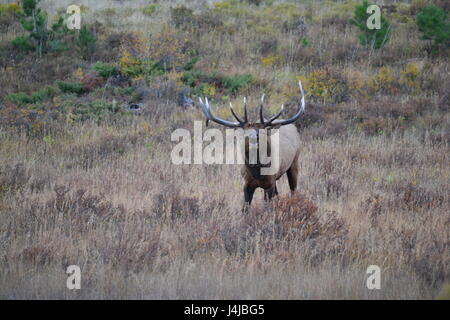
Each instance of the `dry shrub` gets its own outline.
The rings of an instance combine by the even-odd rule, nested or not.
[[[297,121],[295,124],[299,129],[303,129],[314,125],[318,125],[323,124],[326,120],[326,114],[328,110],[326,107],[318,104],[309,103],[306,107],[306,111],[303,117],[302,116],[302,121]],[[287,110],[295,109],[295,105],[298,104],[298,98],[293,97],[286,106]]]
[[[334,103],[339,103],[347,101],[349,98],[349,86],[346,78],[342,76],[342,71],[335,68],[326,67],[326,68],[315,70],[309,73],[307,78],[303,79],[305,89],[312,100],[321,102],[325,104]]]
[[[131,33],[121,32],[117,32],[110,34],[106,35],[106,39],[104,41],[102,36],[97,40],[95,53],[94,51],[92,61],[112,62],[116,62],[119,58],[119,54],[120,44],[128,38],[132,37]]]
[[[62,233],[72,233],[80,236],[103,226],[109,219],[113,219],[118,226],[124,224],[125,210],[122,206],[115,206],[101,195],[96,195],[85,190],[81,189],[74,190],[66,185],[58,185],[54,187],[54,192],[48,195],[45,200],[18,204],[16,213],[9,226],[15,236],[36,236],[42,232],[53,232],[57,230]]]
[[[437,191],[428,190],[422,187],[409,183],[405,184],[396,185],[394,189],[402,205],[411,210],[416,210],[420,208],[431,209],[441,206],[447,202],[448,204],[448,196],[449,195],[445,196],[445,190],[443,194]]]
[[[31,264],[37,266],[44,266],[49,264],[53,262],[55,258],[55,253],[49,247],[45,246],[31,246],[23,249],[19,255],[19,259],[23,260],[24,263]]]
[[[271,206],[274,214],[274,223],[276,227],[275,233],[277,237],[285,237],[288,235],[292,235],[299,236],[302,240],[316,238],[322,230],[317,216],[316,215],[318,208],[312,201],[297,193],[293,196],[285,196],[276,198]]]
[[[39,225],[44,232],[55,232],[72,235],[76,238],[80,237],[89,240],[90,251],[103,263],[110,265],[123,271],[125,276],[130,272],[138,272],[152,267],[156,257],[165,252],[160,242],[160,232],[158,228],[154,228],[148,212],[143,211],[129,212],[121,205],[114,205],[102,195],[94,194],[82,189],[73,189],[66,185],[58,185],[54,187],[54,192],[45,202],[35,203],[24,208],[23,214],[19,215],[14,222],[14,232],[23,232],[27,234],[33,234],[33,226]],[[41,243],[25,248],[20,255],[27,263],[37,266],[45,265],[57,261],[64,264],[73,253],[63,246],[59,247],[54,243],[45,243]],[[91,238],[95,230],[102,230],[103,237]],[[127,226],[133,229],[132,233],[125,232]],[[114,234],[114,239],[109,239],[110,234]]]
[[[328,177],[325,182],[326,191],[326,195],[327,199],[337,199],[342,196],[342,195],[348,191],[344,184],[343,184],[342,180],[339,176],[335,175]]]
[[[450,145],[450,131],[445,132],[428,132],[426,131],[421,133],[420,139],[421,143],[425,144],[429,144],[434,147],[441,147],[445,148],[446,146]]]
[[[316,156],[313,160],[313,165],[314,171],[313,171],[318,177],[325,178],[335,173],[336,173],[337,168],[341,166],[341,160],[335,158],[335,155],[330,153],[331,154],[325,153],[321,153],[316,155]]]
[[[225,198],[210,200],[202,200],[197,196],[190,196],[183,195],[179,188],[173,184],[165,184],[164,188],[153,196],[153,205],[152,210],[157,217],[169,217],[172,221],[183,222],[192,221],[198,218],[211,215],[211,213],[214,209],[221,208],[225,205]]]
[[[146,270],[151,270],[155,267],[155,263],[159,257],[167,255],[168,251],[161,242],[160,231],[152,229],[146,233],[138,232],[134,236],[128,237],[124,235],[118,238],[117,241],[109,241],[98,248],[100,255],[100,259],[103,263],[108,264],[115,268],[122,270],[125,277]]]
[[[13,131],[30,133],[34,132],[34,133],[38,132],[42,123],[37,117],[38,113],[34,111],[26,110],[28,109],[20,108],[12,102],[6,101],[3,107],[0,108],[0,127],[12,129]]]
[[[81,81],[83,85],[86,92],[90,92],[99,87],[103,86],[105,81],[102,77],[99,76],[94,73],[89,73],[85,75],[84,75]]]
[[[448,256],[448,249],[447,244],[438,239],[434,239],[424,245],[424,250],[423,255],[410,255],[410,262],[415,272],[428,284],[435,286],[442,284],[445,281],[449,279],[450,275],[448,264],[443,257]]]
[[[37,192],[42,191],[46,187],[50,186],[50,178],[47,172],[43,172],[35,173],[31,174],[30,170],[25,168],[25,165],[21,163],[18,163],[14,165],[6,165],[0,166],[0,195],[3,193],[21,191],[29,189],[32,192]]]
[[[375,119],[371,119],[363,120],[363,121],[359,126],[359,128],[363,130],[366,134],[371,135],[375,135],[384,133],[389,127],[388,125],[388,121],[386,119],[382,118],[373,118]]]
[[[66,215],[72,215],[78,218],[88,218],[93,215],[99,217],[105,217],[114,213],[120,213],[124,211],[123,207],[114,207],[109,201],[105,201],[100,196],[89,194],[85,189],[79,189],[74,192],[68,192],[70,191],[69,187],[62,185],[58,185],[54,187],[55,196],[46,202],[46,206],[57,210],[57,211]]]
[[[250,227],[251,233],[257,232],[261,232],[273,238],[288,241],[296,239],[303,241],[315,239],[319,237],[333,238],[346,234],[344,223],[334,215],[329,219],[323,222],[317,214],[318,208],[315,203],[298,193],[293,193],[295,194],[275,197],[271,203],[267,204],[265,208],[254,208],[249,215],[245,217],[245,223]]]
[[[5,35],[11,28],[12,30],[15,25],[17,28],[18,24],[18,20],[14,13],[13,12],[9,13],[9,12],[5,14],[0,12],[0,30],[2,30],[2,33],[5,32]]]
[[[165,25],[161,32],[151,37],[147,54],[149,58],[159,62],[167,70],[171,70],[175,68],[186,64],[190,60],[188,52],[191,45],[188,38],[184,34],[173,29],[166,25]]]
[[[0,166],[0,196],[4,192],[16,191],[24,187],[29,181],[30,177],[23,164],[22,163],[18,163],[14,165],[8,165]]]
[[[316,126],[309,128],[307,132],[313,139],[324,140],[327,138],[334,137],[345,134],[350,124],[344,121],[343,121],[341,117],[335,117],[338,119],[334,122],[328,119],[326,122],[327,125]]]
[[[436,287],[448,280],[450,275],[448,245],[449,238],[445,234],[444,230],[448,230],[450,223],[450,218],[447,218],[439,228],[441,232],[429,232],[425,233],[410,229],[403,229],[399,231],[394,231],[395,236],[398,240],[401,246],[400,253],[406,260],[406,266],[410,267],[413,272],[427,284]]]
[[[410,167],[418,165],[417,155],[416,151],[411,149],[397,149],[391,150],[386,152],[386,154],[382,154],[376,153],[378,154],[373,155],[373,161],[382,167],[393,168]]]
[[[385,205],[385,201],[383,197],[378,194],[374,194],[376,195],[371,195],[366,198],[361,204],[360,206],[362,210],[361,211],[369,215],[372,223],[376,223],[377,219],[377,217],[381,215],[384,211],[386,209]]]
[[[347,239],[348,229],[343,220],[337,217],[337,213],[333,211],[329,211],[318,213],[318,208],[315,203],[298,193],[293,193],[295,194],[276,197],[272,202],[262,209],[257,207],[243,220],[247,223],[247,228],[246,232],[247,236],[252,235],[258,240],[258,246],[263,248],[265,254],[275,254],[282,253],[295,245],[302,247],[302,258],[309,261],[313,265],[319,264],[331,256],[336,257],[344,257],[351,258],[347,254]]]
[[[178,89],[177,82],[171,79],[166,75],[155,77],[149,87],[149,100],[155,100],[161,106],[164,102],[171,101],[175,102],[177,98],[177,91]],[[167,106],[164,106],[164,109],[167,109]]]
[[[186,7],[182,5],[170,9],[170,21],[176,28],[183,29],[188,29],[194,32],[199,34],[203,32],[209,31],[213,29],[219,28],[223,26],[223,16],[211,10],[205,11],[199,14],[195,14],[192,9]]]
[[[317,49],[311,46],[306,47],[300,47],[294,51],[288,50],[284,47],[280,47],[280,53],[283,57],[282,61],[287,61],[291,65],[296,68],[301,68],[305,66],[305,65],[309,65],[313,66],[320,67],[324,65],[324,63],[321,58],[317,51]]]
[[[70,52],[66,55],[57,56],[50,59],[45,57],[41,58],[37,58],[33,55],[28,55],[22,60],[17,62],[10,58],[6,62],[4,68],[8,67],[12,71],[8,73],[2,71],[2,77],[0,77],[0,96],[1,96],[14,92],[30,92],[42,89],[43,86],[52,84],[57,80],[64,79],[75,71],[79,66],[80,58],[74,53]],[[13,55],[16,57],[21,57],[18,55]]]
[[[139,134],[131,133],[122,136],[118,136],[113,134],[108,134],[94,141],[80,145],[76,145],[67,152],[68,158],[72,160],[69,162],[68,167],[79,166],[86,170],[92,168],[97,164],[107,159],[113,159],[119,157],[132,147],[138,144],[142,137]]]
[[[334,16],[327,17],[322,19],[321,22],[322,28],[332,28],[333,31],[344,32],[348,25],[349,25],[349,21],[347,17],[342,16],[338,15],[332,15]]]
[[[274,37],[267,37],[263,39],[262,39],[259,44],[258,47],[262,56],[267,56],[276,52],[279,44],[279,42],[278,38]]]

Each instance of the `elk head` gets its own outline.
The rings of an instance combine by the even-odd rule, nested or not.
[[[259,122],[249,122],[248,118],[247,103],[246,97],[244,100],[244,117],[242,118],[238,116],[230,101],[230,110],[232,114],[237,121],[224,120],[213,115],[207,97],[204,102],[200,97],[199,99],[202,110],[206,118],[206,125],[211,121],[215,122],[224,126],[232,128],[243,128],[246,137],[245,144],[245,149],[246,165],[251,166],[249,167],[261,166],[261,162],[253,163],[248,162],[249,158],[249,150],[254,149],[259,149],[260,144],[260,140],[267,141],[267,148],[270,153],[270,139],[266,139],[271,133],[270,129],[276,128],[293,123],[305,112],[305,103],[304,94],[301,82],[298,83],[301,95],[301,102],[295,115],[288,119],[278,119],[282,114],[284,110],[284,105],[281,106],[281,110],[276,114],[266,120],[263,115],[264,101],[265,96],[262,94],[259,110]]]

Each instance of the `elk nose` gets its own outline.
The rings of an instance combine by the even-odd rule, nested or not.
[[[258,144],[258,139],[256,130],[250,130],[248,133],[249,143],[249,147],[252,148],[257,148]]]

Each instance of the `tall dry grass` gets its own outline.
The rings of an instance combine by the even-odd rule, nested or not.
[[[299,194],[289,197],[285,178],[278,182],[283,195],[271,204],[264,203],[261,192],[248,216],[241,212],[241,182],[235,166],[175,166],[170,162],[170,144],[155,144],[156,139],[168,139],[171,131],[165,130],[159,138],[144,129],[140,120],[119,128],[88,124],[73,127],[53,145],[32,142],[19,135],[2,139],[0,184],[3,188],[0,200],[2,247],[1,297],[6,298],[349,298],[432,298],[448,278],[449,204],[449,159],[448,146],[436,145],[412,132],[399,136],[368,137],[353,135],[323,140],[309,139],[305,132],[302,146]],[[72,264],[80,265],[82,272],[82,291],[71,292],[65,288],[65,268]],[[365,284],[366,268],[373,263],[382,268],[382,290],[368,291]]]

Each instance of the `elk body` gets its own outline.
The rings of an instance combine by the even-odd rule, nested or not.
[[[301,98],[298,109],[295,115],[288,119],[278,119],[281,115],[283,111],[283,105],[280,112],[266,120],[263,115],[264,95],[262,96],[259,110],[260,122],[249,122],[247,114],[246,101],[244,97],[244,119],[242,119],[235,113],[230,102],[230,106],[231,112],[237,121],[229,121],[217,117],[212,114],[207,98],[204,103],[200,98],[200,105],[206,118],[206,122],[212,121],[227,127],[244,129],[246,138],[244,145],[245,164],[242,168],[241,173],[245,181],[244,188],[245,209],[251,204],[254,193],[257,188],[264,188],[265,199],[269,200],[274,196],[278,194],[276,182],[279,179],[286,173],[291,191],[293,192],[297,187],[298,165],[298,161],[300,150],[300,137],[296,128],[292,123],[299,119],[305,110],[305,105],[304,94],[301,83],[299,83]],[[278,150],[276,170],[270,174],[263,174],[263,169],[269,165],[262,163],[259,158],[254,164],[249,161],[250,150],[259,150],[263,141],[267,143],[267,150]],[[270,137],[274,132],[277,128],[278,138],[275,142],[277,146],[272,145]]]

